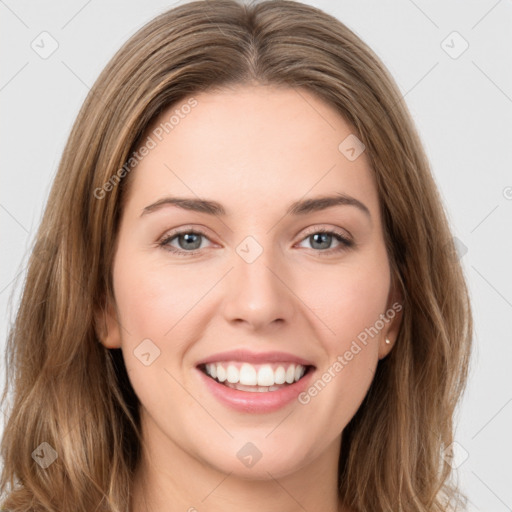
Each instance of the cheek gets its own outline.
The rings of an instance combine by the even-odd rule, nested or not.
[[[157,263],[148,261],[147,255],[134,253],[126,250],[119,253],[114,268],[114,290],[122,324],[124,328],[123,339],[129,332],[135,336],[130,343],[140,343],[140,337],[164,340],[176,339],[176,334],[180,333],[180,339],[186,339],[190,318],[195,317],[196,323],[201,324],[197,312],[206,311],[212,314],[210,301],[215,294],[208,296],[212,286],[217,280],[214,276],[223,272],[218,267],[206,265],[191,269],[177,265],[169,266],[160,257]],[[385,309],[390,282],[386,255],[383,250],[377,249],[338,264],[316,265],[308,270],[301,269],[294,277],[290,276],[295,293],[300,299],[296,310],[310,311],[309,321],[317,325],[318,331],[326,333],[320,336],[329,352],[338,352],[367,329],[373,326]],[[297,299],[287,297],[292,301]]]
[[[367,259],[361,259],[357,265],[341,265],[331,267],[330,272],[318,273],[314,286],[304,301],[315,313],[316,323],[322,334],[317,337],[326,355],[318,372],[316,379],[300,398],[300,402],[318,422],[318,435],[336,436],[350,420],[359,408],[371,384],[378,361],[378,351],[383,325],[381,317],[386,311],[390,280],[385,252],[380,252]],[[325,424],[329,424],[329,430],[322,433],[321,428],[325,428]],[[387,264],[382,265],[382,257]]]
[[[174,401],[192,406],[190,398],[175,382],[171,376],[178,376],[177,366],[181,360],[189,342],[190,328],[187,314],[205,292],[202,290],[200,278],[191,282],[186,273],[156,264],[146,255],[126,250],[117,254],[113,271],[114,289],[121,327],[121,339],[124,362],[132,385],[141,402],[150,410],[158,412],[162,400],[168,400],[171,395]]]
[[[193,275],[189,272],[183,271],[178,267],[173,268],[167,267],[160,262],[156,265],[144,255],[124,256],[120,254],[114,269],[114,283],[116,298],[120,315],[125,327],[124,338],[130,333],[134,336],[140,336],[162,340],[170,340],[176,325],[180,323],[176,330],[187,323],[181,320],[205,292],[209,281],[199,274]]]
[[[381,264],[380,258],[368,258],[368,261],[361,262],[356,265],[345,265],[333,266],[325,271],[317,274],[314,280],[315,286],[311,287],[302,286],[304,293],[301,297],[304,301],[314,312],[323,325],[325,349],[332,355],[341,353],[348,349],[353,340],[358,340],[364,342],[366,335],[369,340],[379,338],[372,329],[375,325],[381,326],[380,315],[385,313],[390,285],[390,275],[386,265]],[[374,336],[368,335],[369,330]],[[377,349],[377,343],[372,344]],[[385,254],[380,256],[386,258]]]

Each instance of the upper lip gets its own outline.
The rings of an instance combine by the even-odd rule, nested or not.
[[[210,363],[218,362],[235,361],[246,362],[255,364],[269,362],[291,362],[305,366],[314,366],[313,363],[305,359],[290,353],[276,351],[262,352],[251,352],[244,349],[237,349],[228,351],[216,353],[198,362],[197,366]]]

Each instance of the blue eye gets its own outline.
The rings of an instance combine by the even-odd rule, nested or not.
[[[193,230],[185,230],[168,235],[159,242],[159,246],[173,253],[190,255],[198,252],[201,245],[201,237],[207,238],[204,232]],[[176,248],[168,244],[172,241],[175,240],[176,238],[181,248]],[[181,238],[184,242],[179,243]]]
[[[158,246],[174,254],[182,256],[191,256],[200,253],[202,238],[209,239],[205,233],[199,230],[187,229],[171,233],[165,236],[158,242]],[[301,242],[310,239],[312,244],[321,246],[317,246],[315,252],[322,256],[340,252],[354,246],[354,242],[340,233],[323,229],[316,229],[301,240]],[[338,242],[338,246],[334,248],[325,246],[331,246],[333,239]],[[179,247],[172,246],[171,244],[175,239]]]
[[[313,233],[306,236],[302,241],[311,240],[310,244],[317,244],[323,247],[315,247],[321,251],[315,251],[317,252],[329,254],[350,248],[354,245],[352,240],[350,240],[338,232],[321,229],[316,229]],[[338,247],[333,248],[324,246],[331,246],[333,238],[339,243]]]

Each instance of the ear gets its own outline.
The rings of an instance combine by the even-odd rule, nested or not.
[[[94,326],[99,342],[103,344],[107,349],[121,348],[121,341],[120,330],[117,311],[111,301],[106,301],[106,305],[102,307],[96,307],[94,314]]]
[[[382,329],[379,341],[379,351],[378,356],[379,360],[387,356],[391,351],[395,344],[402,321],[403,311],[403,296],[396,284],[395,280],[388,298],[388,302],[386,311],[384,314],[388,321],[383,329]],[[389,340],[390,343],[386,343],[386,339]]]

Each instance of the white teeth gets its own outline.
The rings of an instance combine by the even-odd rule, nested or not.
[[[225,383],[226,386],[236,390],[252,392],[264,392],[280,390],[281,386],[259,387],[261,386],[247,386],[237,383],[238,384]]]
[[[264,365],[259,369],[257,378],[257,382],[259,386],[274,386],[274,373],[270,365]]]
[[[240,367],[232,363],[210,363],[205,365],[205,370],[208,375],[222,383],[228,384],[239,384],[242,386],[252,386],[272,391],[277,389],[284,384],[291,384],[301,379],[305,373],[306,369],[303,365],[297,365],[293,364],[278,366],[274,371],[270,364],[259,365],[255,366],[249,363],[244,362]]]
[[[239,378],[239,383],[245,385],[250,385],[254,386],[258,384],[258,380],[257,373],[254,367],[251,364],[243,363],[240,369]]]
[[[231,383],[235,383],[239,382],[239,371],[235,366],[231,365],[229,365],[227,369],[227,381]]]
[[[284,384],[284,383],[286,379],[286,372],[284,368],[285,367],[279,366],[276,370],[274,376],[274,383],[278,385],[280,384]]]
[[[295,365],[290,365],[292,366],[289,366],[286,372],[285,381],[290,384],[294,382],[295,378]]]
[[[218,377],[217,376],[217,368],[216,364],[211,364],[207,365],[207,370],[209,374],[210,375],[214,378]]]
[[[226,379],[227,378],[226,371],[223,366],[219,365],[217,365],[217,378],[220,382],[224,382]]]

